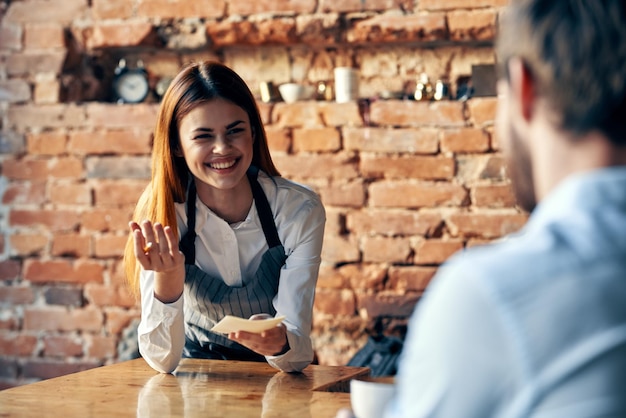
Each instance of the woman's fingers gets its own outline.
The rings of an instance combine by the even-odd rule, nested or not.
[[[170,226],[165,227],[159,223],[152,224],[149,220],[145,220],[140,223],[132,222],[129,224],[134,240],[134,248],[137,259],[144,269],[158,271],[166,271],[171,269],[184,261],[184,257],[178,248],[178,238]]]

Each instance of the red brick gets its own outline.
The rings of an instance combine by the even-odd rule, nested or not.
[[[323,288],[330,289],[341,289],[349,287],[349,277],[345,277],[339,270],[333,266],[323,263],[320,267],[316,288],[319,289]]]
[[[275,128],[267,126],[265,130],[266,130],[266,134],[269,148],[271,153],[277,152],[288,152],[291,148],[291,129]]]
[[[60,74],[66,57],[66,51],[49,51],[45,52],[31,52],[11,54],[7,59],[6,72],[10,76],[34,75],[40,73],[49,73]]]
[[[33,233],[18,233],[10,236],[11,255],[16,256],[22,256],[41,255],[45,250],[49,241],[48,237],[46,235]]]
[[[60,360],[41,360],[37,359],[24,362],[22,369],[23,378],[49,379],[94,368],[103,365],[95,362],[86,362],[70,363]]]
[[[123,129],[119,130],[93,131],[77,131],[70,133],[69,145],[68,148],[74,153],[81,155],[106,154],[116,154],[120,153],[129,154],[144,154],[149,155],[151,152],[152,135],[150,130],[145,129]]]
[[[337,154],[293,155],[273,155],[274,162],[283,175],[288,178],[296,178],[300,179],[317,178],[339,179],[345,181],[357,178],[357,163],[353,155],[342,153]]]
[[[355,180],[357,181],[343,182],[334,182],[326,186],[319,186],[319,194],[324,205],[343,207],[354,207],[358,208],[364,206],[366,197],[365,196],[365,187],[362,180]]]
[[[44,344],[43,353],[44,357],[59,357],[63,358],[70,357],[78,357],[83,355],[83,347],[82,340],[69,336],[46,336],[43,340]]]
[[[370,184],[369,191],[369,203],[371,207],[387,207],[412,208],[446,206],[459,206],[463,205],[467,198],[467,191],[461,186],[455,184],[430,182],[396,181],[381,181]]]
[[[94,183],[94,192],[95,200],[94,204],[102,208],[130,206],[134,207],[147,184],[147,180],[136,181],[125,179],[127,180],[105,180]]]
[[[463,242],[459,240],[428,239],[426,240],[420,240],[415,246],[415,252],[414,263],[420,265],[427,265],[440,264],[444,262],[452,255],[463,248]]]
[[[339,2],[331,0],[321,0],[318,7],[323,12],[330,12],[343,13],[348,12],[371,11],[405,10],[408,2],[404,0],[370,0],[366,2],[361,0],[343,0]]]
[[[393,266],[389,268],[388,277],[388,286],[393,289],[403,292],[419,292],[424,291],[436,273],[437,267],[410,266]]]
[[[37,79],[34,88],[34,95],[33,102],[37,104],[55,104],[60,102],[61,85],[59,81],[55,79],[49,79],[49,77],[44,77],[41,79]]]
[[[76,228],[78,224],[78,217],[76,213],[72,211],[64,210],[14,210],[9,213],[9,225],[16,227],[27,227],[42,226],[54,231],[72,230]]]
[[[419,15],[391,15],[385,14],[375,15],[369,19],[357,20],[353,27],[348,30],[346,37],[348,42],[368,43],[385,42],[403,42],[416,41],[423,42],[441,40],[447,38],[447,33],[445,17],[444,13],[431,13]]]
[[[364,152],[378,152],[401,153],[424,154],[436,154],[439,148],[438,131],[435,129],[393,129],[373,128],[368,127],[359,129],[351,128],[345,128],[342,130],[343,136],[343,142],[345,150],[352,150]]]
[[[516,200],[511,183],[505,184],[493,184],[476,186],[472,191],[472,203],[477,206],[497,208],[504,207],[514,207],[516,204]]]
[[[451,40],[460,42],[465,41],[483,41],[494,40],[496,33],[496,20],[497,14],[495,10],[491,9],[486,10],[464,11],[457,11],[449,13],[447,17]]]
[[[357,294],[357,308],[361,316],[367,318],[375,318],[383,316],[399,317],[410,316],[413,311],[415,306],[421,295],[420,293],[409,293],[402,295],[398,295],[388,291],[386,292],[379,292],[375,294]]]
[[[74,331],[99,332],[102,328],[104,320],[101,310],[91,308],[83,309],[68,309],[61,307],[52,307],[38,308],[30,307],[25,309],[24,314],[24,330],[49,331],[63,331],[67,332]]]
[[[23,30],[21,25],[12,24],[4,23],[0,25],[0,50],[9,50],[18,51],[22,49],[22,40]]]
[[[11,180],[44,180],[48,178],[49,173],[48,164],[48,160],[41,160],[29,159],[26,156],[26,159],[8,159],[3,162],[2,171],[3,176]]]
[[[412,236],[410,235],[430,236],[441,228],[443,221],[441,214],[435,213],[419,213],[414,211],[398,210],[382,210],[373,209],[369,210],[352,211],[347,214],[346,219],[346,226],[349,232],[362,235]]]
[[[133,12],[133,3],[126,0],[92,0],[92,15],[95,20],[114,19],[126,19],[131,17]]]
[[[460,127],[465,125],[465,121],[462,102],[452,101],[430,102],[408,101],[377,101],[371,104],[371,111],[370,111],[372,123],[382,126],[391,126],[414,127],[429,126],[452,127]]]
[[[0,357],[5,356],[13,356],[28,357],[36,354],[37,346],[37,337],[32,335],[18,334],[14,332],[6,332],[2,331],[0,334]]]
[[[73,157],[58,157],[50,160],[48,165],[49,171],[49,176],[55,178],[68,178],[77,179],[84,178],[84,171],[83,162],[81,159]]]
[[[241,21],[229,20],[224,20],[216,22],[208,22],[205,26],[208,37],[212,46],[219,48],[227,46],[256,45],[261,45],[265,44],[278,45],[292,44],[296,42],[296,26],[294,18],[290,17],[274,17],[270,19],[258,20],[245,20]]]
[[[325,126],[325,121],[322,116],[317,102],[311,101],[302,101],[290,104],[282,103],[278,103],[274,106],[271,117],[272,124],[280,128],[319,127]]]
[[[64,234],[59,234],[55,235],[52,244],[51,254],[57,257],[61,256],[68,257],[68,256],[75,257],[89,257],[91,254],[91,236],[85,235],[81,235],[77,233],[68,233]]]
[[[33,303],[35,299],[34,291],[32,287],[16,286],[10,286],[0,285],[0,302],[12,305],[24,305]],[[19,264],[14,262],[17,266],[12,267],[14,270],[13,277],[10,273],[6,277],[4,273],[9,273],[9,267],[3,264],[9,264],[5,261],[0,263],[0,270],[2,270],[6,267],[7,271],[0,274],[0,280],[4,281],[14,279],[19,273]]]
[[[409,240],[405,238],[379,237],[364,237],[362,240],[363,258],[363,262],[378,262],[401,263],[407,263],[409,260],[411,252],[410,244]]]
[[[85,183],[66,183],[56,182],[50,186],[50,202],[54,204],[63,205],[92,205],[91,190],[89,185]]]
[[[94,242],[95,246],[94,255],[98,258],[122,257],[127,238],[127,235],[119,235],[105,234],[94,237]]]
[[[60,2],[43,0],[32,0],[26,1],[11,2],[5,18],[8,21],[25,23],[30,22],[53,23],[62,23],[69,24],[75,20],[81,20],[87,17],[88,13],[88,4],[87,0],[64,0]]]
[[[418,5],[420,10],[441,10],[464,9],[469,9],[489,7],[501,7],[506,5],[510,2],[507,0],[419,0]]]
[[[348,264],[337,268],[337,270],[340,274],[348,279],[351,288],[357,290],[370,290],[377,291],[383,289],[387,275],[387,267],[376,264]]]
[[[58,131],[48,131],[50,132],[28,133],[26,137],[27,150],[29,155],[58,155],[64,153],[66,150],[67,139],[67,133]]]
[[[293,150],[295,153],[302,152],[331,152],[341,150],[341,140],[339,132],[334,128],[309,128],[305,129],[293,129]]]
[[[25,49],[47,49],[64,48],[65,44],[63,26],[60,24],[38,23],[36,24],[29,24],[25,25],[24,36],[24,45]]]
[[[27,105],[11,106],[8,110],[8,119],[10,123],[9,127],[13,127],[19,131],[27,131],[37,127],[40,128],[71,128],[75,129],[84,125],[85,121],[85,113],[83,108],[75,105],[53,105],[41,106],[29,104]]]
[[[92,283],[85,285],[84,290],[85,297],[92,305],[103,307],[111,306],[126,307],[130,308],[136,305],[134,297],[130,294],[128,289],[124,285],[118,286],[112,286],[108,284],[97,284]]]
[[[115,359],[117,352],[117,338],[114,336],[109,336],[85,335],[86,347],[86,357],[96,360],[106,360]]]
[[[65,260],[40,261],[36,259],[30,259],[25,261],[23,275],[25,280],[35,283],[57,282],[74,283],[87,283],[92,282],[99,283],[103,283],[103,267],[100,263],[90,260],[80,259],[73,262]]]
[[[155,36],[153,35],[154,27],[150,22],[128,20],[118,23],[111,23],[111,22],[95,24],[90,30],[83,35],[85,37],[84,42],[86,47],[90,49],[101,48],[139,46],[151,46],[155,44]]]
[[[2,100],[11,103],[15,103],[26,102],[31,99],[31,88],[29,84],[24,80],[18,79],[0,80],[0,91],[2,94]]]
[[[489,136],[486,131],[481,129],[469,128],[459,128],[461,129],[445,130],[442,132],[441,147],[442,152],[465,153],[474,153],[485,152],[489,150]]]
[[[473,98],[467,102],[468,108],[470,115],[470,119],[473,124],[478,127],[480,126],[493,124],[496,116],[497,106],[497,98]]]
[[[314,302],[314,310],[323,313],[346,316],[353,315],[356,313],[356,303],[353,291],[345,289],[341,290],[327,289],[318,289],[316,292],[316,296]]]
[[[451,215],[447,220],[448,226],[453,236],[488,238],[497,238],[517,231],[526,223],[527,215],[513,212],[486,212],[482,213],[461,213]]]
[[[137,104],[133,105],[127,104],[122,105],[112,104],[94,103],[85,106],[88,120],[90,126],[104,126],[111,130],[120,128],[133,129],[145,129],[152,130],[156,123],[158,106],[153,104]]]
[[[286,12],[296,14],[314,13],[316,5],[314,2],[306,0],[260,0],[258,1],[231,1],[229,4],[228,13],[231,15],[243,15],[243,16],[262,13],[273,13]]]
[[[137,14],[139,17],[162,18],[215,18],[224,17],[227,3],[223,0],[199,0],[195,1],[179,0],[139,0],[137,7]],[[229,3],[229,14],[238,14],[232,10],[233,4],[238,4],[242,2],[233,2]]]
[[[354,239],[332,236],[326,236],[324,240],[322,251],[322,259],[328,263],[338,263],[355,262],[360,261],[360,252],[357,244]]]
[[[320,119],[322,124],[326,126],[345,127],[357,127],[365,125],[357,102],[340,103],[330,102],[308,102],[311,106],[315,106],[317,114]],[[289,106],[277,104],[277,110],[281,110],[286,107],[289,108],[294,105],[289,105]],[[307,126],[308,121],[302,118],[299,122],[301,126]],[[296,115],[294,114],[290,116],[285,115],[287,119]],[[276,118],[279,120],[282,118]]]
[[[455,160],[448,157],[436,157],[414,156],[409,157],[395,156],[390,157],[367,154],[362,154],[360,167],[364,176],[371,177],[393,179],[406,179],[410,178],[431,180],[450,179],[455,175]]]
[[[125,310],[118,308],[108,308],[105,310],[106,316],[106,324],[105,328],[108,333],[113,334],[119,334],[124,328],[128,327],[131,322],[135,319],[139,317],[140,313],[137,311],[129,310]]]
[[[489,180],[494,181],[503,182],[508,180],[506,173],[507,169],[507,165],[506,161],[501,155],[495,154],[484,154],[486,155],[457,156],[457,179],[464,183],[474,183],[477,181]]]
[[[83,229],[87,231],[97,231],[101,232],[114,231],[129,231],[128,224],[132,217],[132,210],[118,209],[101,209],[95,208],[81,214],[81,220],[80,222]]]
[[[2,203],[7,204],[19,205],[23,204],[32,205],[36,205],[43,204],[46,200],[46,184],[44,180],[35,182],[29,181],[12,182],[7,185],[3,195],[2,196]]]

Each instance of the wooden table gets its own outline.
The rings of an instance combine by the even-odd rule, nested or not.
[[[264,363],[212,360],[183,359],[173,375],[157,373],[147,365],[143,359],[137,359],[0,391],[0,417],[59,417],[63,418],[82,417],[227,417],[334,417],[338,409],[350,406],[348,389],[350,380],[354,378],[366,378],[370,371],[366,368],[310,365],[302,373],[294,374],[280,372]]]

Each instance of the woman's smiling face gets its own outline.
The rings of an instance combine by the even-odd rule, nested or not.
[[[245,110],[229,101],[217,98],[198,106],[183,117],[179,125],[180,146],[184,157],[191,172],[196,179],[212,188],[225,191],[235,189],[247,184],[246,172],[252,162],[254,134],[251,127],[249,117]],[[199,189],[200,184],[196,181]]]

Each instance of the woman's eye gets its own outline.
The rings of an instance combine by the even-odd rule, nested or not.
[[[230,130],[226,133],[229,135],[233,135],[241,132],[244,130],[241,128],[235,128]]]
[[[197,135],[192,138],[195,140],[200,140],[211,139],[212,137],[212,135],[206,134],[200,134],[202,135]]]

